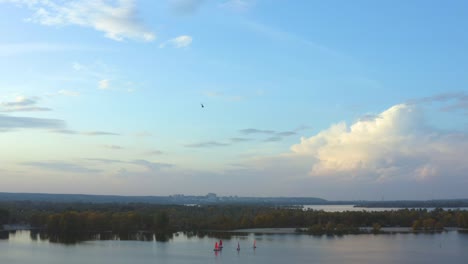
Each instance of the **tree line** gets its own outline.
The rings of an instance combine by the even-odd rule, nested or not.
[[[302,208],[292,208],[265,206],[232,205],[189,206],[144,204],[139,203],[131,204],[39,203],[10,202],[0,204],[0,223],[24,223],[41,230],[51,236],[72,237],[78,237],[84,234],[96,234],[111,233],[122,239],[131,239],[135,233],[145,233],[160,235],[169,235],[176,231],[225,230],[248,228],[274,228],[287,227],[298,228],[312,234],[341,234],[358,233],[361,227],[372,227],[372,231],[378,233],[382,227],[410,227],[417,231],[429,231],[440,230],[446,227],[468,228],[468,211],[435,209],[436,210],[416,209],[405,209],[393,211],[372,212],[364,211],[329,212],[313,210],[302,210]]]

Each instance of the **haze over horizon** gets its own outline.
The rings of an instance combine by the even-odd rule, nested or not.
[[[78,0],[74,1],[42,0],[0,0],[0,69],[2,73],[0,80],[0,192],[65,193],[124,195],[167,195],[178,194],[203,195],[212,192],[222,196],[289,196],[318,197],[329,200],[385,200],[466,198],[468,162],[466,151],[468,147],[468,34],[468,1],[306,1],[298,2],[255,0],[177,0],[155,1],[117,0]]]

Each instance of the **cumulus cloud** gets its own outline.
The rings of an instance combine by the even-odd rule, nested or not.
[[[392,107],[373,118],[362,119],[348,127],[343,121],[309,138],[302,138],[300,143],[290,147],[294,156],[308,157],[309,174],[313,176],[347,177],[352,178],[364,177],[372,180],[383,181],[395,179],[417,179],[421,180],[436,177],[462,176],[468,168],[468,164],[465,159],[463,154],[468,147],[468,134],[443,132],[427,126],[424,121],[424,116],[416,105],[400,104]]]
[[[190,46],[192,42],[192,37],[187,35],[182,35],[175,38],[169,40],[159,45],[161,46],[158,47],[162,48],[167,47],[165,46],[169,45],[175,48],[184,48]]]
[[[44,0],[27,1],[26,0],[8,0],[2,2],[10,2],[25,6],[33,11],[33,15],[26,20],[48,26],[63,26],[74,25],[91,28],[105,33],[106,37],[114,40],[121,41],[127,39],[134,39],[146,41],[153,41],[156,36],[143,25],[138,18],[134,0],[112,0],[114,1],[98,0],[64,1]]]

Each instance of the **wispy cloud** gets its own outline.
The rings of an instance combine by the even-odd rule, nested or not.
[[[106,164],[119,163],[125,163],[125,161],[113,159],[96,158],[90,158],[86,159],[86,160],[94,162],[102,163]]]
[[[284,138],[277,136],[272,136],[274,137],[265,138],[267,139],[263,140],[265,142],[275,142],[280,141]]]
[[[161,155],[165,153],[164,152],[159,150],[152,150],[154,151],[149,151],[144,154],[147,155],[155,155],[153,156],[157,155]]]
[[[185,145],[185,147],[194,148],[205,148],[220,147],[229,146],[229,144],[225,143],[223,143],[215,141],[205,141],[207,142],[202,142],[198,143],[190,144]]]
[[[94,136],[102,136],[107,135],[114,136],[118,136],[121,134],[111,132],[101,131],[90,131],[86,132],[82,132],[81,134],[85,135]]]
[[[235,138],[231,138],[229,139],[233,142],[245,142],[250,141],[253,139],[247,138],[233,137]]]
[[[147,170],[152,171],[157,171],[164,168],[169,168],[174,166],[172,164],[156,162],[151,162],[146,160],[138,159],[140,160],[135,160],[129,163],[142,166],[146,168]]]
[[[172,12],[179,15],[190,15],[195,13],[201,6],[205,0],[170,0],[169,2]]]
[[[8,102],[4,102],[0,103],[0,112],[30,112],[47,111],[51,111],[51,109],[49,108],[36,106],[37,102],[39,101],[39,97],[29,97],[19,96],[17,97],[16,97],[15,101]]]
[[[109,88],[109,84],[110,84],[109,80],[105,79],[101,80],[98,83],[98,88],[101,89],[107,89]]]
[[[240,133],[246,135],[266,135],[270,136],[262,141],[265,142],[274,142],[283,140],[286,137],[294,135],[297,135],[297,131],[300,131],[297,129],[294,131],[285,131],[279,132],[272,130],[257,129],[253,128],[247,128],[249,129],[245,129],[239,130]]]
[[[60,161],[42,161],[40,162],[26,162],[22,163],[22,165],[35,167],[42,168],[48,170],[61,171],[65,172],[80,173],[97,173],[101,172],[101,170],[89,168],[75,163],[71,163]]]
[[[74,25],[83,27],[92,28],[98,31],[104,32],[106,37],[114,40],[121,41],[127,39],[134,39],[146,41],[153,41],[156,37],[154,33],[147,29],[140,21],[137,16],[136,4],[134,0],[118,0],[114,1],[98,0],[64,1],[44,0],[26,1],[28,0],[5,0],[2,2],[8,2],[15,3],[28,8],[33,11],[33,15],[26,20],[48,26],[63,26]]]
[[[297,133],[293,131],[285,131],[283,132],[277,132],[276,135],[281,137],[285,137],[290,136],[298,134]]]
[[[255,134],[275,134],[276,132],[272,130],[265,130],[250,128],[246,129],[239,130],[239,132],[246,135]]]
[[[103,145],[103,147],[108,149],[117,150],[123,149],[123,147],[118,145]]]
[[[185,48],[191,45],[192,41],[193,40],[191,36],[186,35],[182,35],[177,37],[166,41],[159,45],[160,48],[164,48],[167,46],[171,46],[175,48]]]
[[[235,11],[241,11],[241,12],[249,10],[256,4],[256,0],[227,0],[222,3],[219,5],[223,8],[229,9]]]
[[[54,129],[56,130],[51,130],[51,132],[55,133],[73,135],[78,135],[97,136],[107,136],[105,135],[112,136],[120,136],[120,134],[111,132],[101,131],[87,131],[83,132],[74,130],[66,129]]]
[[[64,120],[52,119],[41,118],[25,117],[20,117],[4,115],[0,115],[0,131],[5,131],[17,129],[25,129],[29,128],[44,129],[61,129],[66,126]]]
[[[437,95],[426,97],[419,99],[409,100],[408,103],[424,104],[429,103],[427,104],[438,103],[443,104],[440,109],[443,111],[459,111],[459,110],[468,112],[468,93],[464,92],[449,92],[447,93],[437,94]]]
[[[136,165],[144,168],[148,171],[152,172],[161,170],[161,169],[174,167],[174,165],[172,164],[161,162],[155,162],[142,159],[138,159],[129,161],[119,160],[113,159],[93,158],[89,158],[85,160],[99,163],[108,164],[123,164]]]

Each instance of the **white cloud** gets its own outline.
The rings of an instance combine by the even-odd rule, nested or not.
[[[48,26],[60,26],[75,25],[93,28],[98,31],[104,32],[106,37],[114,40],[121,41],[127,39],[136,39],[146,41],[153,41],[156,37],[154,33],[146,29],[138,19],[134,0],[116,0],[112,1],[98,0],[64,1],[45,0],[27,1],[10,0],[2,2],[11,2],[26,6],[34,12],[32,16],[26,20]]]
[[[109,87],[109,80],[105,79],[101,80],[98,83],[99,90],[100,89],[108,89]]]
[[[407,179],[422,180],[432,177],[461,177],[468,168],[468,164],[464,158],[463,153],[468,147],[468,135],[461,133],[443,133],[434,128],[426,127],[423,114],[415,105],[400,104],[392,107],[372,119],[366,119],[358,121],[348,127],[345,123],[336,124],[312,137],[308,138],[302,138],[300,143],[291,147],[293,156],[309,157],[310,175],[315,176],[361,178],[380,181],[396,179]]]
[[[175,38],[169,40],[161,44],[160,43],[160,48],[163,48],[169,45],[176,48],[182,48],[190,46],[192,42],[192,37],[187,35],[182,35]]]
[[[86,69],[84,68],[86,67],[81,64],[77,62],[74,62],[72,65],[73,69],[77,71],[79,71],[83,69]]]

